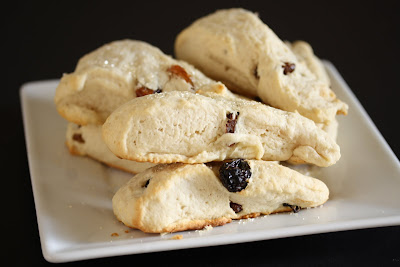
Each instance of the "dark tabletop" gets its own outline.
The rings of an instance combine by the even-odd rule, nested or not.
[[[72,72],[79,58],[86,53],[110,41],[127,38],[144,40],[172,55],[174,39],[177,33],[196,19],[217,9],[232,7],[242,7],[259,12],[261,19],[273,29],[281,39],[293,40],[302,39],[311,43],[317,56],[333,62],[395,153],[399,157],[400,151],[399,132],[400,85],[399,31],[398,15],[400,6],[394,1],[359,1],[355,2],[317,1],[311,2],[293,1],[165,1],[161,4],[143,0],[139,1],[92,1],[82,2],[52,1],[46,4],[35,1],[23,4],[18,2],[3,3],[1,21],[1,54],[0,63],[2,67],[1,110],[2,122],[1,135],[2,161],[2,225],[4,245],[2,258],[10,262],[37,266],[49,264],[42,255],[26,152],[19,97],[19,89],[22,84],[29,81],[60,78],[63,73]],[[163,264],[202,265],[226,264],[233,265],[355,265],[400,265],[400,226],[387,227],[294,237],[214,247],[190,249],[98,259],[71,263],[66,265],[93,265],[120,264],[133,265],[159,262]]]

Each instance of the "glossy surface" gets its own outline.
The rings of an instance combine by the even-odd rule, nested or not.
[[[64,144],[67,123],[57,114],[53,101],[57,80],[28,83],[22,87],[21,94],[26,139],[31,177],[43,254],[48,261],[61,262],[118,255],[235,243],[300,235],[400,224],[400,164],[358,101],[331,64],[326,63],[332,80],[332,87],[340,99],[348,103],[350,108],[348,117],[339,116],[339,128],[338,142],[341,147],[342,159],[335,165],[321,170],[317,176],[330,187],[330,200],[321,208],[303,210],[298,213],[277,214],[253,219],[235,221],[227,225],[206,230],[163,235],[142,233],[141,231],[129,229],[117,221],[112,213],[111,200],[114,193],[131,175],[105,166],[88,158],[71,156]],[[182,240],[171,239],[177,234],[182,234]]]

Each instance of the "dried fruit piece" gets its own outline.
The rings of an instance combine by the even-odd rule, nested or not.
[[[301,207],[300,207],[296,205],[291,205],[287,203],[284,203],[281,205],[285,206],[290,207],[294,213],[296,213],[300,211]]]
[[[85,141],[82,136],[81,134],[75,133],[72,137],[73,140],[78,142],[81,143],[85,143]]]
[[[157,93],[161,93],[162,91],[162,89],[159,89],[155,90],[155,91],[146,87],[141,87],[137,89],[136,90],[136,97],[139,97],[151,94]]]
[[[232,202],[230,202],[230,207],[235,211],[233,212],[238,213],[242,211],[243,210],[242,205]]]
[[[173,65],[166,70],[169,71],[171,73],[184,79],[185,81],[193,86],[195,86],[190,78],[189,74],[185,71],[185,69],[178,65]]]
[[[247,187],[248,182],[251,177],[251,170],[249,164],[245,160],[241,159],[236,159],[231,161],[223,163],[219,170],[220,179],[225,188],[230,192],[239,192]]]
[[[149,186],[150,179],[148,179],[145,183],[143,187],[146,188],[147,188],[148,184]]]
[[[295,64],[293,63],[285,62],[283,66],[282,64],[282,68],[284,69],[283,73],[285,74],[283,75],[288,75],[286,74],[291,73],[295,70]]]
[[[141,87],[137,89],[136,90],[136,97],[141,97],[146,95],[153,94],[154,92],[153,90],[145,87]]]
[[[226,128],[226,133],[233,133],[235,132],[235,128],[239,114],[241,113],[237,112],[235,116],[234,115],[233,113],[228,113],[226,116],[228,120],[227,119]]]

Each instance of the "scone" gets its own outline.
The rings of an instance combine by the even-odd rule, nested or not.
[[[144,95],[170,91],[194,91],[207,84],[215,84],[216,82],[208,78],[192,66],[182,61],[178,61],[164,54],[159,49],[144,42],[132,40],[123,40],[109,43],[82,57],[79,61],[74,72],[63,76],[56,90],[55,101],[58,112],[67,120],[79,125],[96,124],[101,125],[112,111],[130,99]]]
[[[162,164],[149,169],[137,175],[117,191],[112,200],[114,215],[127,226],[151,233],[174,232],[195,229],[201,229],[208,225],[217,226],[229,223],[233,219],[256,217],[262,214],[268,214],[287,211],[297,212],[302,208],[316,207],[326,202],[329,196],[329,191],[325,184],[319,180],[301,174],[286,167],[270,162],[262,161],[237,159],[229,162],[221,163],[217,166],[208,167],[204,164],[184,164],[178,163],[166,165]]]
[[[340,148],[332,138],[312,121],[296,113],[282,111],[255,101],[238,99],[232,100],[210,92],[206,96],[188,92],[175,92],[149,95],[131,100],[112,113],[105,122],[102,129],[104,141],[113,153],[121,158],[137,161],[144,161],[156,163],[170,163],[174,162],[193,163],[202,163],[235,158],[258,159],[282,161],[292,159],[297,162],[302,161],[324,167],[334,164],[340,157]]]
[[[175,53],[177,58],[189,62],[211,78],[221,81],[230,89],[239,93],[254,97],[258,96],[266,103],[277,108],[288,111],[296,112],[318,123],[328,124],[335,118],[336,114],[347,114],[348,106],[337,98],[327,83],[320,80],[311,72],[303,62],[299,61],[290,48],[281,41],[270,28],[261,21],[255,14],[243,9],[229,9],[218,11],[196,21],[177,36],[175,43]]]
[[[285,43],[292,51],[296,56],[298,60],[306,65],[311,72],[315,75],[317,79],[329,85],[330,85],[330,80],[329,76],[324,67],[320,59],[315,55],[313,50],[311,46],[307,42],[301,41],[296,41],[292,43],[286,41]],[[316,123],[319,127],[330,135],[335,141],[337,140],[338,130],[339,125],[337,119],[337,117],[328,123]],[[297,162],[289,161],[289,163],[296,164],[304,162]]]
[[[304,41],[296,41],[292,43],[286,41],[285,43],[292,51],[296,56],[298,60],[306,65],[311,72],[315,75],[317,79],[329,85],[331,84],[329,76],[323,64],[319,58],[315,55],[311,45]],[[337,117],[328,123],[317,123],[317,125],[331,136],[335,141],[338,134],[338,124]]]
[[[103,163],[111,167],[117,168],[131,173],[135,174],[155,165],[154,163],[132,161],[119,158],[113,154],[105,144],[102,138],[102,126],[97,124],[79,125],[69,122],[67,127],[66,138],[66,144],[71,154],[75,155],[86,156]],[[198,92],[206,95],[210,93],[215,93],[229,99],[241,98],[242,97],[232,94],[222,83],[218,83],[207,86],[206,91],[198,90]]]
[[[328,124],[318,123],[316,123],[317,126],[325,132],[326,132],[329,137],[336,142],[338,133],[339,125],[337,120],[336,118]],[[297,165],[298,164],[303,164],[307,163],[302,159],[298,157],[293,157],[286,161],[288,162],[288,163]]]
[[[315,55],[311,45],[304,41],[296,41],[292,43],[288,42],[285,42],[295,55],[300,62],[306,65],[311,72],[315,75],[317,79],[325,83],[326,84],[330,85],[330,79],[320,59]]]
[[[71,154],[83,156],[88,156],[109,166],[116,168],[135,174],[141,172],[150,167],[156,166],[155,164],[144,162],[137,162],[118,158],[107,147],[102,139],[101,129],[101,125],[93,125],[93,124],[82,126],[77,125],[72,123],[68,123],[66,135],[66,144]]]
[[[90,157],[111,166],[133,173],[140,172],[155,164],[147,163],[141,163],[120,159],[110,152],[101,137],[101,125],[112,111],[132,98],[173,90],[194,91],[200,89],[204,85],[208,85],[207,90],[228,98],[240,97],[233,94],[222,84],[206,77],[200,72],[185,62],[175,60],[164,54],[157,48],[143,42],[131,40],[121,40],[105,45],[81,58],[74,73],[64,75],[56,91],[55,102],[59,113],[66,119],[71,122],[68,126],[66,143],[71,153]]]

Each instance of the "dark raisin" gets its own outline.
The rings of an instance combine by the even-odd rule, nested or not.
[[[85,143],[85,141],[82,136],[81,134],[77,134],[77,133],[73,135],[72,138],[73,140],[78,142],[81,143]]]
[[[294,63],[284,62],[284,65],[282,65],[284,75],[286,75],[293,72],[294,71],[296,66],[295,65]]]
[[[226,133],[233,133],[235,132],[235,128],[239,114],[241,113],[237,112],[235,117],[233,113],[228,113],[226,116],[228,120],[227,119],[226,128]]]
[[[148,184],[149,186],[150,179],[148,179],[145,183],[143,187],[146,188],[147,188]]]
[[[185,69],[178,65],[173,65],[167,69],[168,73],[169,71],[170,73],[180,77],[181,79],[182,77],[185,81],[193,86],[195,86],[190,78],[189,74],[187,73]]]
[[[242,211],[243,210],[242,205],[232,202],[230,202],[230,207],[235,211],[233,212],[238,213]]]
[[[291,205],[287,203],[283,203],[283,206],[286,206],[291,208],[294,213],[296,213],[300,211],[301,207],[300,207],[296,205]]]
[[[245,160],[241,159],[236,159],[228,162],[224,162],[219,170],[220,179],[225,188],[230,192],[239,192],[246,188],[252,173],[249,164]]]
[[[141,97],[147,95],[153,94],[154,92],[154,90],[148,88],[143,86],[144,87],[141,87],[137,89],[136,90],[136,97]]]
[[[261,98],[257,96],[257,97],[254,98],[254,101],[261,102],[262,103],[263,102]]]
[[[158,89],[153,92],[155,93],[162,93],[162,89]]]

